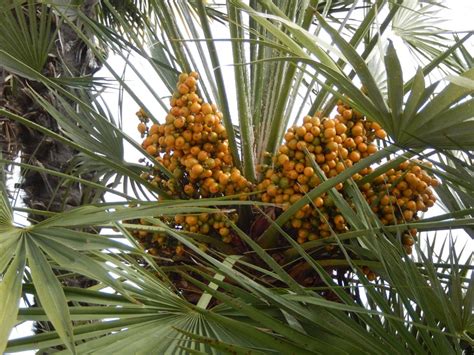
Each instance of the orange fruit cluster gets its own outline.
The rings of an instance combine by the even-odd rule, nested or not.
[[[337,109],[338,113],[334,118],[321,117],[317,114],[313,117],[308,116],[304,117],[302,126],[296,126],[289,128],[284,137],[286,141],[279,148],[271,167],[263,167],[263,180],[258,184],[257,189],[264,192],[260,195],[262,201],[280,204],[284,210],[302,197],[309,191],[322,182],[313,168],[316,163],[327,178],[334,177],[362,159],[376,152],[378,148],[374,142],[376,138],[386,138],[386,133],[377,123],[368,121],[364,116],[339,101]],[[299,243],[324,237],[331,236],[331,230],[338,232],[346,230],[347,226],[345,219],[336,209],[332,200],[327,194],[323,194],[301,208],[288,222],[288,226],[294,230]],[[358,180],[373,170],[367,167],[354,176],[354,180]],[[342,190],[344,184],[340,183],[336,186],[336,190]]]
[[[314,170],[315,163],[327,178],[334,177],[364,158],[376,152],[378,147],[373,140],[386,138],[386,133],[377,123],[372,122],[340,100],[337,105],[337,114],[333,119],[318,115],[304,117],[302,126],[296,126],[289,128],[285,135],[285,143],[280,146],[271,166],[265,166],[261,169],[263,178],[257,186],[257,190],[262,191],[259,197],[262,201],[276,203],[284,210],[304,196],[309,191],[320,184],[321,180]],[[405,162],[399,166],[397,171],[393,169],[378,177],[372,182],[361,186],[362,193],[385,225],[416,219],[418,211],[424,211],[434,204],[435,198],[429,186],[434,186],[439,182],[431,178],[416,162]],[[349,226],[329,195],[325,193],[315,198],[312,202],[305,205],[289,220],[286,226],[299,243],[329,237],[333,233],[340,233],[348,230]],[[411,230],[404,234],[402,242],[409,254],[417,231]],[[369,167],[352,176],[356,182],[374,170]],[[335,186],[344,196],[343,184],[339,183]]]
[[[198,73],[192,72],[188,74],[181,74],[175,92],[170,101],[171,107],[163,124],[155,123],[148,127],[149,119],[143,110],[138,111],[137,115],[141,121],[138,125],[138,130],[144,138],[141,146],[160,163],[172,173],[172,178],[165,177],[156,166],[143,175],[150,183],[159,186],[167,191],[172,195],[184,199],[196,199],[210,197],[219,197],[239,194],[242,199],[246,199],[246,193],[251,191],[252,186],[234,164],[228,143],[226,130],[222,122],[222,113],[218,111],[216,105],[204,102],[197,93]],[[199,214],[201,215],[178,215],[170,224],[177,228],[191,232],[204,234],[220,235],[223,241],[229,243],[232,239],[228,223],[222,215]],[[163,244],[166,238],[160,235],[151,243],[144,243],[151,249]],[[235,220],[239,217],[235,214],[226,214],[230,220]],[[178,247],[178,251],[182,252],[182,247]],[[149,234],[144,237],[149,239]]]
[[[260,166],[261,179],[257,187],[249,183],[234,164],[228,144],[226,130],[222,122],[222,114],[215,105],[203,102],[197,92],[198,73],[193,72],[179,75],[179,81],[170,102],[171,106],[164,123],[150,125],[148,115],[141,109],[137,114],[141,122],[137,127],[143,138],[142,147],[172,173],[172,178],[167,177],[154,165],[142,176],[152,184],[159,186],[171,195],[184,199],[194,199],[235,195],[239,194],[244,198],[255,190],[260,193],[255,196],[259,201],[273,203],[285,210],[322,182],[315,167],[327,178],[331,178],[377,151],[376,139],[384,139],[387,135],[378,123],[372,121],[341,101],[337,102],[337,113],[333,118],[323,117],[319,114],[304,117],[302,125],[289,128],[284,137],[284,142],[279,148],[270,165]],[[363,195],[384,225],[414,221],[418,218],[418,212],[424,212],[435,203],[435,198],[430,186],[436,186],[438,181],[430,177],[418,161],[407,161],[359,187]],[[300,243],[326,237],[349,230],[349,225],[328,194],[324,193],[302,207],[288,222],[285,228]],[[228,244],[235,239],[227,220],[238,221],[238,213],[223,213],[211,214],[203,213],[194,215],[179,215],[164,221],[173,228],[184,231],[218,237]],[[157,255],[163,252],[180,256],[184,254],[184,246],[168,241],[165,235],[143,231],[132,232],[151,254]],[[403,233],[402,243],[409,254],[417,231],[411,229]],[[351,177],[357,182],[372,172],[372,168],[368,166]],[[349,198],[343,190],[344,184],[339,182],[335,187],[350,204]],[[144,219],[141,224],[148,224]]]
[[[438,180],[429,176],[427,172],[422,168],[423,164],[419,161],[405,161],[398,166],[397,169],[391,169],[377,177],[371,182],[360,186],[362,193],[370,205],[372,209],[378,216],[381,222],[385,225],[406,223],[418,219],[417,212],[425,212],[435,204],[436,198],[431,187],[435,187],[439,184]],[[409,255],[411,253],[417,232],[417,229],[411,229],[402,234],[402,243]]]

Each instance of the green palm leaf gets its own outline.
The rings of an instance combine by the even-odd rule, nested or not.
[[[0,320],[3,326],[0,331],[0,348],[3,352],[6,347],[9,335],[11,330],[16,324],[16,319],[19,307],[22,288],[22,277],[26,262],[24,246],[24,238],[20,238],[20,233],[18,233],[16,241],[18,245],[16,249],[11,244],[9,248],[2,247],[2,259],[8,256],[11,258],[15,252],[15,255],[11,263],[6,271],[2,280],[0,283]],[[6,265],[1,261],[6,261],[0,259],[0,270],[4,272]]]
[[[56,32],[52,30],[53,26],[53,14],[50,8],[44,4],[38,4],[32,0],[28,0],[26,6],[19,2],[10,6],[2,7],[0,11],[1,24],[0,25],[0,47],[19,60],[38,71],[43,70],[46,63],[52,46],[56,36]]]
[[[48,317],[57,330],[64,343],[72,353],[76,353],[75,346],[73,340],[73,329],[65,296],[63,291],[47,260],[38,247],[36,242],[32,236],[28,235],[26,242],[26,247],[29,264],[31,271],[31,276],[33,281],[41,303],[48,315]]]

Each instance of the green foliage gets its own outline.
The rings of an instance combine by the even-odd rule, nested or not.
[[[33,69],[40,72],[44,69],[47,59],[56,36],[53,22],[54,18],[50,7],[44,4],[39,4],[33,0],[27,0],[25,5],[21,2],[16,1],[9,5],[5,3],[0,10],[0,15],[2,19],[0,26],[0,48],[32,68]],[[2,59],[1,64],[3,67],[5,64]]]
[[[464,232],[474,236],[474,185],[472,163],[474,70],[469,68],[468,35],[443,41],[429,18],[441,8],[439,2],[365,1],[230,1],[219,6],[213,2],[189,1],[114,2],[101,0],[97,18],[90,18],[74,7],[74,20],[58,5],[29,3],[0,11],[0,26],[16,26],[16,31],[0,31],[0,65],[14,75],[36,83],[25,88],[41,110],[48,113],[62,129],[62,136],[5,108],[0,109],[0,114],[76,149],[79,154],[68,171],[57,172],[25,162],[0,160],[0,164],[11,164],[59,177],[65,185],[79,183],[96,192],[94,202],[60,213],[43,212],[48,218],[32,226],[19,227],[14,223],[17,213],[31,210],[12,205],[4,181],[0,185],[0,350],[10,352],[63,346],[64,353],[266,353],[459,353],[474,344],[472,246],[461,247],[456,234]],[[157,113],[155,106],[166,110],[180,72],[196,70],[201,74],[200,94],[209,102],[216,102],[222,111],[234,161],[249,181],[258,180],[257,164],[269,163],[264,152],[276,152],[287,126],[302,115],[323,111],[328,116],[339,98],[384,127],[389,135],[378,152],[334,177],[325,180],[275,219],[267,215],[269,204],[226,198],[179,200],[142,178],[143,165],[127,160],[126,147],[137,150],[167,178],[172,173],[153,159],[100,102],[100,91],[93,96],[70,78],[47,78],[42,72],[56,31],[52,30],[53,11],[78,34],[125,92],[149,115],[152,122],[163,121],[164,112]],[[411,156],[433,162],[430,170],[442,183],[435,189],[444,212],[414,222],[383,226],[351,177],[363,168],[376,164],[378,168],[359,183],[364,184]],[[260,210],[266,227],[259,239],[250,234],[248,223],[229,224],[247,250],[245,255],[232,255],[233,248],[215,241],[202,248],[207,236],[168,227],[161,219],[183,214],[214,213],[250,209]],[[333,236],[300,244],[285,232],[284,225],[301,207],[327,192],[351,226],[348,231],[332,232]],[[143,251],[130,232],[141,229],[162,234],[184,246],[195,263],[184,265],[171,259],[163,260]],[[390,26],[425,58],[412,78],[390,42],[383,54],[377,44],[386,42]],[[108,63],[101,47],[122,58],[151,94],[148,102]],[[11,327],[28,320],[51,321],[53,331],[8,341]],[[407,256],[400,243],[403,231],[415,227],[427,237],[417,242],[415,256]],[[72,275],[85,275],[98,283],[87,289],[63,286],[56,270]],[[296,264],[321,282],[319,287],[306,287],[297,282],[291,270]],[[376,72],[386,72],[386,93],[367,61],[376,54],[381,58]],[[223,43],[232,51],[232,68],[227,68],[220,51]],[[19,308],[20,298],[38,297],[39,307]],[[281,240],[288,244],[281,251],[286,265],[274,260],[274,249]],[[342,252],[332,257],[318,258],[328,245]],[[334,187],[346,181],[345,192],[351,198],[352,207]],[[197,290],[200,299],[193,303],[185,295],[185,289]],[[369,282],[362,268],[369,266],[379,277]],[[140,58],[150,67],[144,74],[131,57]],[[449,85],[435,76],[440,69],[449,74]],[[113,196],[113,203],[100,200],[103,191]],[[47,97],[37,91],[37,82],[48,89]],[[188,286],[177,286],[170,274],[177,276]],[[218,34],[210,29],[220,25]]]

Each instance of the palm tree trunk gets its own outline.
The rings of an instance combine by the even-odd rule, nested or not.
[[[21,162],[61,172],[66,171],[71,160],[77,153],[74,149],[37,131],[0,116],[0,148],[4,159],[13,160],[19,157]],[[81,184],[70,184],[66,186],[60,178],[40,172],[27,169],[21,169],[21,183],[15,186],[21,188],[22,199],[25,206],[39,213],[29,213],[28,220],[32,223],[37,223],[45,218],[41,211],[60,212],[80,205],[83,199],[82,188]],[[97,63],[85,44],[71,27],[63,22],[58,32],[58,36],[48,61],[43,71],[43,75],[50,76],[74,76],[91,75],[101,67]],[[61,135],[61,131],[55,119],[42,109],[29,94],[26,86],[30,85],[45,98],[48,94],[48,89],[41,85],[7,72],[0,68],[0,106],[5,108]],[[69,278],[62,278],[63,285],[86,288],[93,285],[97,282],[82,276],[76,276]],[[48,322],[35,322],[33,329],[37,333],[52,329],[52,325]],[[98,0],[90,0],[83,3],[85,13],[92,16],[94,7]],[[62,58],[61,62],[55,58]]]
[[[11,160],[20,155],[21,162],[57,171],[65,171],[70,161],[77,153],[71,148],[32,129],[0,117],[0,126],[1,132],[0,141],[3,157]],[[25,169],[21,170],[22,179],[21,186],[25,205],[32,209],[57,212],[79,205],[81,201],[81,186],[77,184],[64,187],[59,178],[42,173]],[[69,25],[62,23],[58,33],[58,38],[43,72],[47,76],[69,76],[90,75],[99,69],[98,63],[90,53],[84,43]],[[37,92],[45,96],[48,94],[46,87],[8,73],[1,68],[0,97],[0,105],[56,133],[61,134],[57,122],[31,98],[26,87],[27,84],[33,86]],[[91,0],[83,2],[88,14],[92,15],[92,6],[98,1]],[[33,224],[45,218],[39,214],[30,214],[29,219]],[[54,58],[62,58],[61,62]]]

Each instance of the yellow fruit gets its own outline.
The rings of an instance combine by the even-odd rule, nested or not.
[[[149,145],[146,149],[147,152],[151,155],[155,155],[157,153],[157,149],[155,145]]]
[[[142,134],[145,134],[146,130],[146,124],[142,122],[140,122],[137,127],[138,131]]]
[[[375,131],[375,135],[378,137],[376,138],[385,139],[387,136],[386,132],[383,129],[379,129]]]

